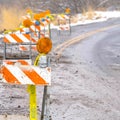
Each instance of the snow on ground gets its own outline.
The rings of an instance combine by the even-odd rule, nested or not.
[[[81,25],[84,24],[88,24],[97,22],[101,22],[106,21],[111,18],[113,18],[120,17],[120,11],[110,11],[104,12],[100,11],[96,11],[95,14],[95,16],[91,19],[86,19],[86,16],[81,15],[83,14],[78,14],[79,21],[76,23],[72,23],[71,26]]]

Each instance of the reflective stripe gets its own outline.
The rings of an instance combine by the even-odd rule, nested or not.
[[[22,65],[31,65],[32,63],[31,59],[26,60],[22,60],[18,59],[20,60],[3,60],[3,65],[7,65],[5,64],[9,65],[13,65],[17,63],[19,64],[20,63]]]
[[[9,43],[17,43],[26,42],[30,42],[30,35],[28,34],[7,34],[9,35],[5,35],[4,40],[4,42]]]
[[[21,84],[31,84],[42,85],[46,85],[50,84],[51,80],[51,74],[50,70],[49,70],[46,68],[40,68],[35,66],[25,65],[21,65],[17,64],[19,65],[6,65],[2,66],[1,71],[0,71],[3,75],[3,77],[8,83]]]
[[[12,36],[8,34],[8,36],[7,34],[4,38],[4,42],[9,43],[14,42],[12,43],[16,43],[16,41]]]
[[[19,50],[22,51],[29,51],[30,49],[30,45],[19,45]],[[37,49],[36,50],[36,45],[31,45],[31,50],[32,50],[36,51]]]

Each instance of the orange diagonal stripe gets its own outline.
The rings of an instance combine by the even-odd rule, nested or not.
[[[24,34],[25,37],[30,41],[31,40],[33,42],[37,42],[28,34]]]
[[[23,65],[29,65],[29,63],[27,61],[23,60],[18,60],[18,62],[19,62]]]
[[[4,39],[5,44],[6,43],[10,43],[9,38],[8,40],[5,36]]]
[[[32,40],[30,41],[35,42],[37,41],[28,34],[24,34],[24,35],[29,41]]]
[[[13,65],[15,63],[12,61],[6,61],[6,64]]]
[[[20,49],[24,51],[28,49],[24,46],[20,46]]]
[[[29,41],[30,39],[30,35],[28,34],[23,34],[25,38],[26,37]]]
[[[33,70],[24,70],[26,69],[22,70],[27,76],[28,77],[32,80],[31,81],[35,83],[35,84],[39,84],[43,85],[47,84],[45,80],[43,78],[38,75],[38,73],[37,73]]]
[[[3,67],[2,70],[3,76],[5,80],[9,83],[11,83],[20,84],[20,83],[14,75],[5,67]]]
[[[35,32],[34,31],[31,27],[30,30],[31,32]]]
[[[32,50],[37,50],[36,46],[32,46]]]
[[[39,32],[40,30],[40,26],[36,26],[36,27],[38,30]]]
[[[15,35],[17,34],[11,34],[11,38],[12,36],[15,40],[16,41],[19,43],[24,42],[17,36]]]
[[[33,38],[32,37],[32,42],[36,43],[35,42],[37,41]]]

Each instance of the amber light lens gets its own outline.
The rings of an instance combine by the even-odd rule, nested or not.
[[[44,38],[40,38],[37,43],[36,46],[37,50],[39,53],[43,53],[46,54],[50,52],[52,48],[52,43],[51,39],[50,39],[46,37],[42,37]]]

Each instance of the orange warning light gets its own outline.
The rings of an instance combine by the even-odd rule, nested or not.
[[[45,17],[45,13],[44,12],[40,12],[42,13],[39,13],[40,18],[44,18]]]
[[[51,14],[51,11],[50,10],[46,10],[45,13],[46,16]]]
[[[70,8],[66,8],[65,11],[66,14],[69,14],[71,12]]]
[[[23,22],[23,26],[25,27],[29,27],[33,24],[30,19],[25,19]]]
[[[32,11],[29,7],[26,11],[28,13],[32,13]]]
[[[43,53],[46,54],[50,52],[52,48],[52,43],[51,39],[50,39],[46,37],[42,37],[44,38],[40,38],[37,43],[36,46],[37,50],[39,53]]]
[[[40,18],[40,14],[35,14],[34,17],[35,20],[39,20]]]

